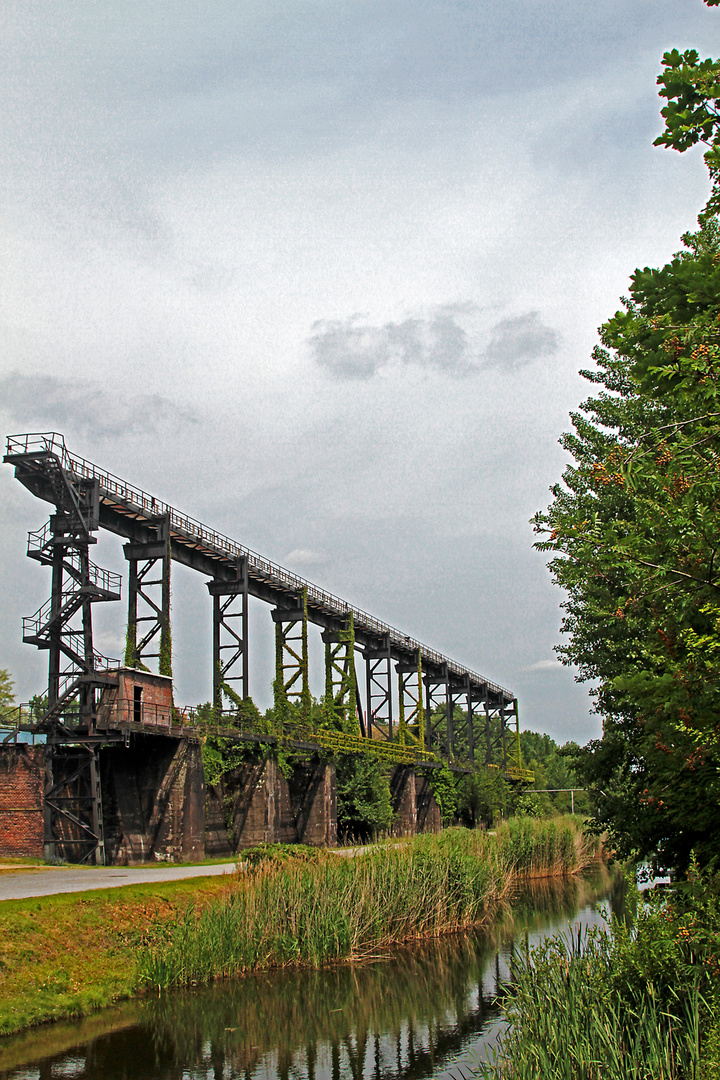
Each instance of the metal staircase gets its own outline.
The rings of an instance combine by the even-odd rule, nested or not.
[[[121,576],[98,566],[89,559],[89,547],[97,541],[93,534],[99,527],[99,484],[96,479],[73,476],[56,456],[44,459],[44,481],[56,511],[42,529],[28,534],[27,556],[52,570],[51,596],[33,615],[23,618],[23,641],[49,653],[48,688],[29,730],[46,738],[45,829],[44,841],[46,856],[61,856],[75,862],[105,862],[100,782],[99,747],[108,738],[96,732],[99,691],[118,680],[110,673],[119,663],[101,655],[93,648],[92,605],[121,599]]]

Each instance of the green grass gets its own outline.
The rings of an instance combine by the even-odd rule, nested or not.
[[[161,935],[166,924],[179,918],[189,905],[206,903],[227,889],[227,879],[213,877],[163,883],[154,883],[20,900],[0,902],[0,1035],[12,1033],[41,1022],[64,1017],[80,1017],[135,993],[137,986],[137,952]]]
[[[453,829],[438,835],[420,836],[405,844],[376,846],[359,857],[341,860],[323,853],[312,858],[259,859],[249,865],[238,884],[221,902],[198,910],[191,908],[168,932],[166,939],[142,952],[138,963],[143,985],[160,988],[206,982],[252,970],[287,965],[314,965],[367,958],[386,945],[461,930],[481,923],[514,882],[524,877],[571,873],[586,865],[593,852],[568,820],[542,821],[522,819],[504,824],[493,838],[475,830]]]
[[[367,956],[382,945],[453,931],[486,920],[518,879],[573,873],[594,856],[571,818],[548,823],[525,820],[502,825],[496,836],[454,829],[437,836],[420,836],[407,843],[380,845],[350,859],[316,849],[280,847],[249,852],[246,869],[238,878],[216,877],[146,884],[0,903],[0,1036],[49,1020],[81,1016],[150,988],[211,980],[249,970],[286,965],[312,966]]]

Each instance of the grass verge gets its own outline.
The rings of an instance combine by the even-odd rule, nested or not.
[[[450,830],[438,836],[421,836],[399,847],[385,845],[349,860],[316,850],[258,852],[239,879],[203,878],[0,903],[0,1035],[15,1032],[46,1020],[80,1016],[149,988],[200,982],[283,965],[315,965],[364,957],[387,944],[459,930],[483,921],[514,883],[524,878],[568,874],[581,870],[597,853],[591,841],[584,841],[575,821],[562,819],[547,822],[522,819],[502,825],[495,837],[465,830]]]
[[[611,931],[597,930],[571,941],[559,935],[517,958],[504,1009],[509,1024],[493,1064],[478,1067],[477,1078],[499,1080],[720,1080],[720,877],[681,884],[644,902],[638,898],[639,909],[633,927],[615,920]]]

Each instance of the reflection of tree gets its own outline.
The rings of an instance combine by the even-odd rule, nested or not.
[[[529,933],[538,933],[569,917],[595,898],[608,892],[608,874],[596,878],[537,883],[515,896],[489,932],[459,935],[400,949],[371,963],[314,970],[266,972],[221,984],[144,999],[137,1005],[141,1023],[97,1038],[71,1055],[75,1064],[85,1053],[86,1071],[75,1067],[74,1076],[107,1080],[178,1080],[182,1077],[305,1076],[310,1080],[329,1074],[335,1080],[341,1077],[414,1080],[430,1076],[466,1047],[498,1012],[497,997],[502,988],[497,945]],[[54,1076],[69,1055],[56,1055],[43,1062]]]

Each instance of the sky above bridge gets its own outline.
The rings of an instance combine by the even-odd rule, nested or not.
[[[661,264],[677,249],[709,192],[699,150],[681,155],[651,146],[661,127],[655,81],[663,51],[674,46],[719,55],[720,15],[697,0],[516,0],[515,4],[459,0],[270,0],[92,4],[6,1],[2,11],[2,289],[0,389],[1,432],[60,430],[72,449],[517,692],[524,725],[582,742],[600,732],[585,688],[556,659],[562,602],[533,543],[529,518],[545,505],[566,461],[557,439],[590,387],[578,376],[636,266]],[[25,558],[24,530],[41,526],[48,512],[0,469],[0,667],[11,668],[21,700],[46,684],[46,656],[21,643],[20,621],[49,595],[48,572]],[[210,697],[210,603],[202,580],[180,567],[174,573],[173,619],[177,697],[193,703]],[[252,696],[268,706],[273,657],[269,614],[254,607]],[[97,617],[99,649],[122,655],[125,611],[107,606]],[[120,541],[102,537],[96,561],[122,570]],[[312,677],[322,689],[318,647]]]

